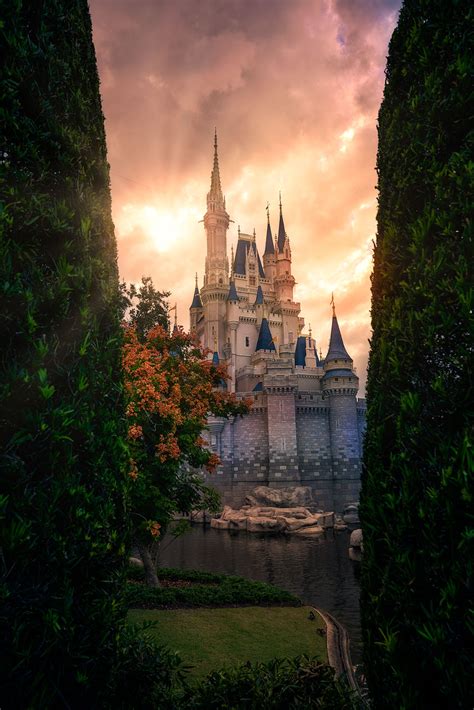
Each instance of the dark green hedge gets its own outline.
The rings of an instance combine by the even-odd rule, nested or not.
[[[99,684],[103,684],[115,641],[115,623],[122,613],[114,598],[119,588],[125,550],[123,409],[121,392],[119,303],[116,249],[111,212],[104,129],[90,19],[86,0],[0,0],[1,93],[0,127],[0,402],[1,471],[0,490],[1,585],[0,590],[0,704],[2,708],[97,707]]]
[[[126,600],[129,607],[134,608],[187,607],[242,605],[273,605],[300,606],[302,602],[299,598],[285,591],[262,582],[253,581],[238,577],[220,574],[215,574],[190,570],[164,569],[159,568],[158,573],[159,580],[181,580],[193,582],[193,586],[183,587],[172,587],[152,588],[134,583],[127,584],[126,591]],[[136,569],[130,572],[130,577],[136,580],[143,579],[143,571]]]
[[[367,394],[367,433],[360,513],[364,532],[364,556],[362,574],[362,605],[367,673],[376,708],[472,708],[473,642],[469,608],[472,600],[473,522],[474,325],[473,143],[474,7],[470,0],[405,0],[390,46],[384,97],[379,116],[378,183],[379,191],[378,229],[372,288],[372,337]]]

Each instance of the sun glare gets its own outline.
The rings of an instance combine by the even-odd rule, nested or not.
[[[189,230],[189,224],[196,221],[194,210],[187,208],[182,208],[175,210],[167,210],[154,205],[128,203],[124,205],[117,221],[118,232],[124,235],[139,231],[147,238],[153,250],[160,252],[170,251],[173,247],[186,237]]]

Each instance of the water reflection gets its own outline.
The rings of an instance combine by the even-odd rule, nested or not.
[[[242,532],[230,533],[196,525],[188,534],[172,542],[161,554],[160,563],[164,566],[198,569],[213,572],[223,572],[272,583],[298,595],[307,603],[322,607],[332,613],[347,629],[351,639],[351,654],[354,663],[361,661],[361,641],[359,603],[359,586],[357,576],[357,564],[350,560],[348,554],[348,533],[333,534],[329,532],[324,539],[305,539],[288,536],[267,536]]]

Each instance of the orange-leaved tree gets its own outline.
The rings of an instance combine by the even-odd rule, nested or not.
[[[162,535],[176,512],[188,512],[197,507],[205,507],[213,492],[205,485],[200,470],[203,466],[209,471],[214,471],[220,459],[208,449],[202,435],[209,414],[226,417],[248,413],[250,403],[246,400],[239,400],[223,386],[227,378],[226,366],[213,364],[205,350],[188,334],[181,329],[175,329],[171,335],[160,325],[153,327],[141,338],[133,324],[124,325],[124,348],[123,357],[127,398],[128,433],[131,454],[130,469],[130,493],[133,540],[144,562],[147,585],[159,586],[152,551],[155,543]]]

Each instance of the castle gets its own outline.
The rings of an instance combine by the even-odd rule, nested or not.
[[[220,491],[225,504],[240,506],[246,494],[257,485],[284,487],[299,485],[310,486],[318,505],[323,509],[340,511],[347,503],[359,499],[362,439],[365,423],[365,401],[356,398],[359,382],[351,358],[344,345],[333,304],[333,311],[329,349],[324,359],[318,354],[312,333],[304,334],[304,320],[300,315],[300,304],[293,300],[294,284],[290,240],[285,229],[281,201],[278,233],[273,240],[268,211],[265,249],[261,260],[254,233],[246,234],[239,230],[235,254],[232,249],[230,267],[227,252],[227,232],[230,221],[220,181],[216,134],[214,144],[214,160],[204,222],[207,244],[203,287],[199,289],[197,280],[190,311],[190,324],[203,346],[212,351],[214,362],[226,361],[230,376],[227,386],[240,395],[253,398],[253,405],[248,415],[230,420],[209,418],[208,444],[222,458],[217,473],[207,480]]]

